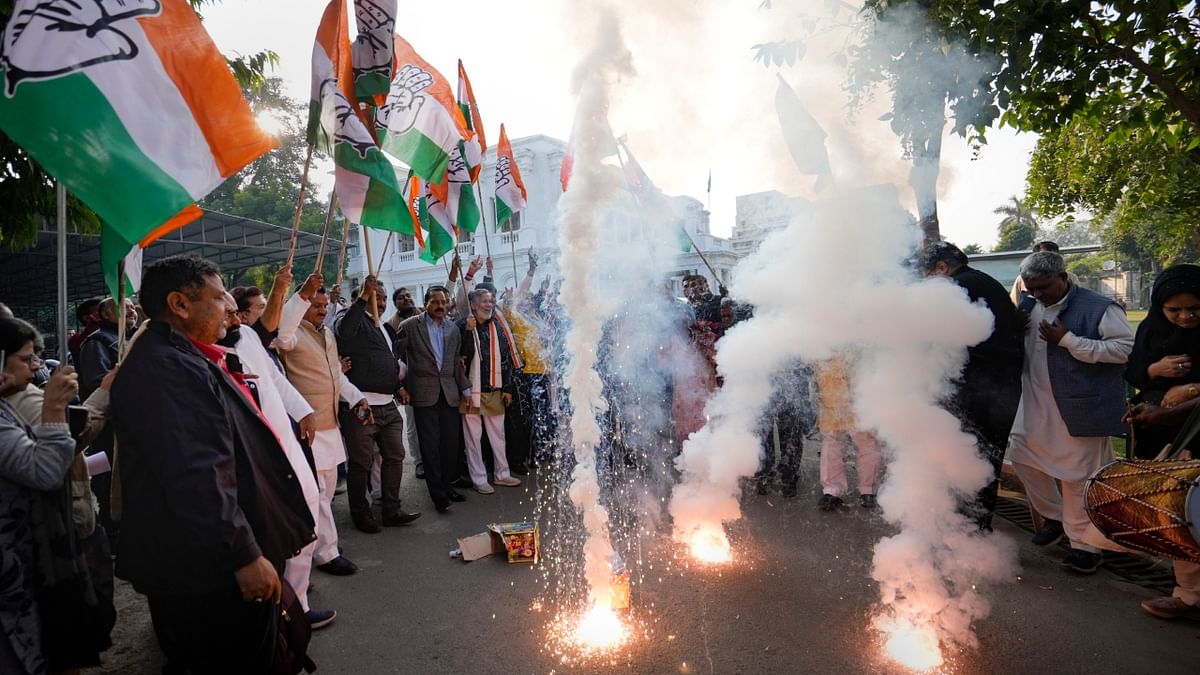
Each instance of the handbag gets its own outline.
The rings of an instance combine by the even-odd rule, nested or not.
[[[316,665],[306,653],[311,639],[312,629],[299,600],[290,584],[281,577],[282,590],[280,602],[274,606],[271,635],[275,637],[269,666],[266,672],[272,675],[295,675],[302,670],[310,674],[316,670]]]

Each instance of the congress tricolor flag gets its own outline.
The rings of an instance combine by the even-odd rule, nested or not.
[[[524,210],[527,205],[527,193],[518,166],[515,161],[510,143],[507,137],[505,127],[501,123],[499,143],[497,149],[495,184],[496,227],[499,230],[503,224],[510,220],[513,214]]]
[[[461,141],[466,140],[470,134],[447,80],[434,68],[416,53],[409,43],[397,35],[395,39],[395,74],[385,104],[379,108],[377,125],[383,128],[382,149],[411,167],[416,175],[429,182],[443,183],[451,155]]]
[[[123,3],[16,1],[4,35],[0,128],[103,219],[107,227],[128,243],[135,245],[276,144],[259,128],[226,62],[185,0],[129,0]]]

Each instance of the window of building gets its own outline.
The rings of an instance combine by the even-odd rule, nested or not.
[[[401,234],[398,241],[398,252],[409,252],[415,250],[415,237],[411,235]]]

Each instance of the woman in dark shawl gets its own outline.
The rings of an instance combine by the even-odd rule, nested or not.
[[[1125,380],[1140,391],[1135,400],[1168,408],[1200,396],[1200,335],[1200,265],[1180,264],[1169,268],[1160,273],[1152,289],[1150,313],[1137,330],[1134,347],[1128,361]],[[1142,425],[1134,429],[1136,457],[1153,459],[1178,431],[1178,426]]]

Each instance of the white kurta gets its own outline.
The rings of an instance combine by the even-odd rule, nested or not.
[[[1062,301],[1048,307],[1036,302],[1031,312],[1028,331],[1025,337],[1025,356],[1022,375],[1022,394],[1011,434],[1008,456],[1011,463],[1031,466],[1059,480],[1070,481],[1084,480],[1102,466],[1113,459],[1109,437],[1077,437],[1070,435],[1053,395],[1047,359],[1047,344],[1037,329],[1041,321],[1054,322],[1062,309]],[[1123,309],[1111,304],[1101,319],[1099,327],[1100,339],[1083,338],[1068,332],[1059,343],[1074,358],[1085,363],[1125,364],[1133,347],[1134,335]]]

